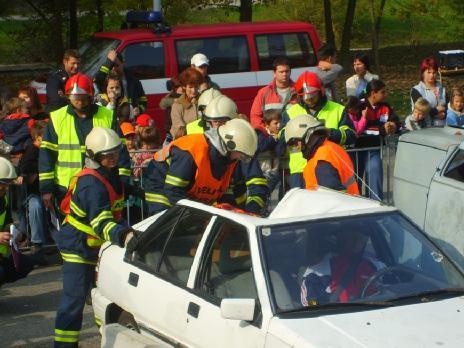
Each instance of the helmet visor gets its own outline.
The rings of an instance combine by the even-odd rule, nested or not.
[[[89,95],[87,94],[72,94],[68,95],[69,100],[76,101],[85,101],[89,99]]]
[[[122,146],[122,144],[118,144],[117,146],[111,149],[105,150],[100,152],[99,151],[97,155],[101,155],[105,156],[107,155],[111,155],[115,153],[119,152]]]

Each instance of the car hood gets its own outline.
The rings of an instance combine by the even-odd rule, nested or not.
[[[462,347],[464,339],[464,296],[449,299],[426,303],[407,305],[340,314],[324,315],[309,318],[303,316],[295,319],[273,318],[270,323],[267,340],[284,342],[292,347],[379,347]]]

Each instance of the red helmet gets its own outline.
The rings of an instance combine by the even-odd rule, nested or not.
[[[305,96],[303,95],[313,94],[316,92],[321,92],[325,96],[325,91],[321,81],[317,74],[309,71],[304,71],[298,78],[294,86],[296,91],[299,96]]]
[[[65,91],[66,95],[87,95],[92,97],[94,94],[93,82],[88,76],[79,72],[71,76],[67,81],[65,87]]]

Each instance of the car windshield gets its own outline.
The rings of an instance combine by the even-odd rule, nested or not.
[[[82,72],[90,76],[95,76],[95,75],[100,67],[105,61],[108,53],[111,49],[116,49],[119,43],[118,40],[103,38],[91,38],[83,44],[79,50],[81,57],[81,63],[82,61],[81,70]]]
[[[276,313],[302,311],[338,305],[354,306],[362,304],[397,303],[401,300],[426,293],[444,293],[464,289],[464,277],[442,252],[431,243],[418,228],[397,212],[361,215],[335,219],[300,222],[289,224],[261,227],[260,232],[262,255],[266,264],[268,284]]]

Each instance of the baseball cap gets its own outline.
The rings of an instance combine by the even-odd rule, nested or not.
[[[120,127],[123,134],[125,136],[133,134],[135,134],[135,129],[133,125],[129,122],[125,122],[121,123]]]
[[[193,55],[191,59],[191,65],[196,65],[194,66],[199,67],[205,65],[209,65],[209,61],[205,54],[200,53],[196,53],[198,54]]]
[[[144,113],[139,115],[136,120],[137,125],[144,127],[153,126],[154,124],[154,122],[150,115]]]

